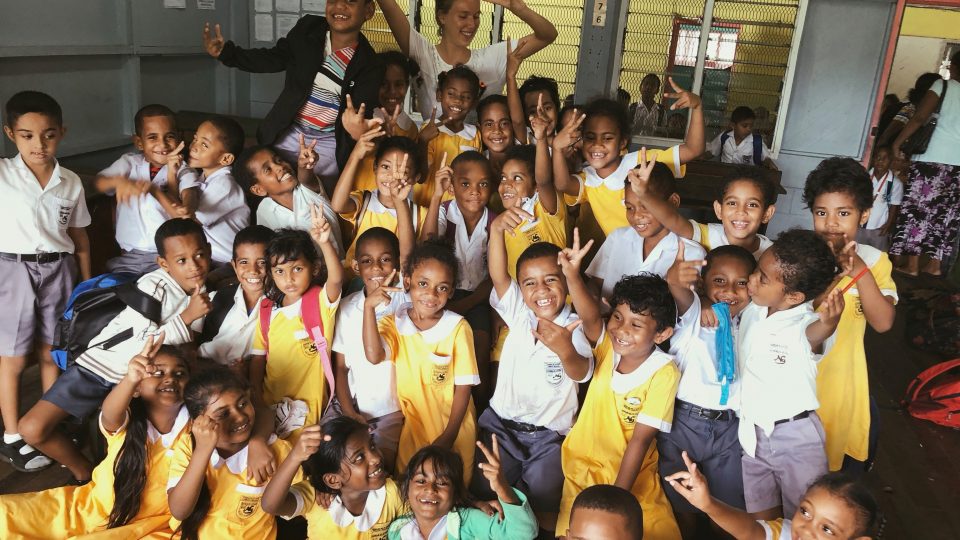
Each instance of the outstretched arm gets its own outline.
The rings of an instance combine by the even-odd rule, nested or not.
[[[535,175],[535,182],[541,205],[546,212],[553,215],[558,211],[559,199],[553,180],[549,142],[547,141],[548,135],[549,121],[546,116],[542,104],[542,92],[538,101],[536,113],[530,117],[531,124],[536,140]]]
[[[553,164],[553,175],[556,189],[565,194],[579,197],[581,188],[579,180],[571,175],[565,155],[565,150],[577,142],[581,125],[586,118],[586,114],[580,114],[574,109],[574,119],[564,126],[562,130],[554,137],[552,158]]]
[[[395,0],[376,0],[382,11],[390,29],[396,40],[404,56],[409,56],[409,45],[411,28],[407,16]]]
[[[523,58],[529,57],[555,41],[558,35],[556,27],[547,19],[527,6],[524,0],[487,0],[493,3],[499,5],[510,11],[532,28],[533,33],[522,38],[518,44],[518,48],[523,47]]]
[[[819,347],[835,332],[845,305],[843,295],[839,289],[832,289],[822,303],[817,309],[819,319],[808,325],[805,332],[811,347],[815,349]]]
[[[222,35],[220,25],[216,24],[212,33],[209,23],[205,23],[203,31],[203,39],[204,47],[208,54],[229,67],[234,67],[252,73],[269,73],[285,71],[292,56],[291,45],[288,37],[281,37],[273,47],[265,48],[244,49],[230,41],[226,41]],[[289,36],[299,32],[304,19],[302,17],[287,36]]]
[[[669,200],[661,198],[651,193],[648,188],[649,179],[656,162],[655,160],[648,161],[646,148],[642,147],[640,153],[639,162],[636,168],[629,171],[627,179],[630,188],[640,199],[646,209],[663,225],[672,232],[684,238],[691,239],[694,232],[692,223],[680,214],[677,208]]]
[[[525,111],[520,96],[517,81],[518,70],[523,58],[522,54],[524,46],[518,43],[516,48],[513,47],[513,41],[507,40],[507,59],[506,68],[508,111],[513,129],[515,138],[522,144],[527,144],[528,140],[525,119]]]
[[[602,335],[603,325],[599,301],[590,292],[580,273],[580,268],[582,261],[592,246],[593,240],[588,241],[581,249],[579,238],[579,231],[575,227],[572,247],[566,248],[559,254],[558,259],[567,282],[570,295],[577,313],[582,321],[585,335],[591,344],[596,345]]]
[[[295,496],[290,492],[291,485],[302,463],[318,450],[323,437],[320,425],[312,425],[303,427],[296,445],[281,464],[277,471],[267,484],[261,499],[261,507],[266,513],[274,515],[289,516],[296,511],[297,504]]]
[[[668,80],[674,91],[664,93],[665,97],[678,100],[671,106],[671,110],[678,110],[684,108],[690,108],[691,120],[684,142],[680,146],[679,151],[680,163],[686,163],[692,161],[705,152],[705,128],[700,96],[681,88],[670,76]]]

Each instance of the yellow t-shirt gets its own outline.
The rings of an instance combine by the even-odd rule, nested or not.
[[[260,502],[266,483],[261,485],[247,478],[247,468],[248,446],[224,460],[215,450],[205,471],[205,481],[210,493],[211,502],[209,511],[199,527],[198,536],[202,539],[258,540],[271,540],[276,538],[276,517],[263,511]],[[181,438],[175,447],[169,474],[168,489],[174,488],[184,474],[192,457],[193,441],[190,436]],[[278,463],[282,463],[291,450],[290,444],[283,440],[272,438],[269,445]],[[170,525],[175,531],[180,525],[180,521],[171,518]],[[302,475],[299,469],[292,482],[301,482]]]
[[[447,310],[435,326],[425,331],[420,331],[409,317],[409,306],[402,306],[395,315],[384,317],[378,324],[381,337],[387,350],[387,359],[395,362],[398,400],[405,419],[399,441],[397,460],[397,472],[402,474],[410,458],[421,448],[431,444],[444,430],[448,423],[453,403],[455,386],[473,386],[479,384],[480,379],[475,356],[472,331],[465,318]],[[475,409],[471,399],[453,448],[464,460],[464,479],[468,483],[472,475],[476,437]]]
[[[840,470],[845,454],[857,460],[864,461],[868,458],[870,415],[868,373],[864,345],[864,336],[867,324],[856,285],[844,294],[845,305],[836,332],[825,344],[826,353],[818,364],[817,377],[817,396],[820,406],[817,412],[824,426],[829,471]],[[891,276],[892,265],[887,254],[869,246],[859,244],[856,250],[868,266],[882,293],[897,299],[896,285]],[[836,286],[842,289],[852,280],[846,275]]]
[[[375,152],[371,152],[362,161],[358,168],[357,174],[354,180],[354,189],[362,191],[372,191],[377,189],[375,167]],[[418,133],[416,125],[411,122],[410,126],[407,130],[397,125],[395,135],[407,137],[412,140],[416,140]]]
[[[266,370],[263,384],[264,392],[263,401],[269,405],[278,403],[285,397],[305,402],[310,410],[304,425],[312,425],[317,423],[326,405],[329,396],[320,356],[314,341],[308,334],[300,314],[301,300],[293,304],[274,310],[269,330],[269,352],[263,339],[259,318],[253,335],[251,355],[267,355]],[[320,318],[327,343],[327,353],[332,359],[332,346],[336,313],[339,305],[339,298],[333,304],[329,300],[324,287],[319,291]]]
[[[567,211],[566,206],[558,193],[557,211],[553,214],[549,214],[543,207],[539,197],[534,204],[533,212],[536,222],[531,228],[526,220],[514,229],[514,235],[504,232],[504,238],[507,255],[507,266],[508,272],[512,278],[516,279],[516,262],[523,251],[531,245],[538,242],[546,242],[556,245],[562,249],[566,247],[567,241]]]
[[[339,214],[342,218],[354,225],[354,236],[345,258],[345,263],[350,266],[355,256],[356,242],[360,235],[367,230],[374,227],[382,227],[397,234],[398,226],[396,210],[386,207],[379,199],[377,190],[371,191],[353,191],[350,196],[356,204],[356,211],[349,214]],[[411,204],[411,211],[414,222],[415,235],[421,231],[427,215],[428,209],[418,205]],[[362,215],[359,215],[366,197],[368,199],[366,208]],[[356,221],[359,216],[360,222]]]
[[[291,490],[303,506],[301,513],[308,522],[308,539],[375,540],[386,540],[389,526],[394,519],[408,511],[405,499],[401,494],[398,486],[392,479],[388,478],[383,488],[369,492],[363,514],[354,517],[343,505],[337,497],[328,510],[318,505],[315,500],[316,493],[309,481],[305,480],[292,486]]]
[[[632,152],[623,156],[617,169],[605,178],[600,178],[593,167],[587,166],[578,175],[580,183],[580,194],[576,197],[565,196],[566,204],[571,205],[587,202],[591,206],[593,214],[604,235],[608,235],[615,229],[629,225],[627,220],[623,202],[625,181],[630,170],[638,164],[639,152]],[[648,156],[668,166],[678,179],[685,175],[685,166],[681,165],[679,155],[679,145],[662,151],[648,150]],[[581,236],[581,242],[587,241]]]
[[[427,154],[428,171],[424,182],[414,186],[413,198],[415,203],[425,207],[429,205],[434,192],[435,176],[441,166],[444,154],[446,153],[446,165],[449,166],[454,159],[463,152],[471,150],[481,151],[482,145],[480,132],[476,125],[464,124],[463,130],[455,133],[445,126],[439,125],[439,135],[428,143]],[[451,194],[446,194],[442,200],[449,200],[453,198]]]
[[[614,353],[609,335],[605,330],[594,351],[596,369],[585,400],[576,422],[563,443],[561,458],[565,480],[556,531],[566,531],[569,525],[570,511],[575,498],[584,488],[597,484],[614,484],[623,458],[637,422],[668,432],[671,427],[675,397],[681,374],[672,357],[656,349],[639,367],[629,374],[615,373],[620,356]],[[658,476],[656,441],[652,441],[644,457],[640,471],[631,489],[643,509],[644,537],[657,540],[680,539],[680,534],[671,507],[662,490]]]
[[[36,492],[0,496],[0,536],[6,539],[21,538],[66,538],[105,529],[115,502],[114,481],[114,466],[126,437],[126,425],[115,433],[107,432],[101,425],[100,430],[107,442],[107,455],[93,470],[90,482],[82,486],[67,486]],[[155,533],[171,533],[169,526],[170,514],[166,493],[167,479],[171,461],[170,449],[182,439],[190,439],[189,417],[183,406],[169,434],[161,434],[148,423],[148,434],[146,444],[146,480],[138,512],[125,526],[109,530],[120,538],[139,538]]]

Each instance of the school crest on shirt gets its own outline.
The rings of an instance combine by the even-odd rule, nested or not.
[[[304,355],[310,357],[314,357],[318,356],[318,350],[315,342],[312,339],[306,338],[300,340],[300,345],[302,349]]]
[[[433,384],[440,385],[446,383],[449,377],[449,363],[444,365],[433,365],[431,371],[431,375],[430,379]]]
[[[382,524],[375,524],[367,533],[371,540],[386,540],[388,537],[389,523],[384,523]]]
[[[59,228],[65,228],[68,226],[70,217],[72,213],[73,208],[63,204],[58,205],[57,219],[57,223]]]
[[[240,500],[239,500],[236,512],[238,518],[243,519],[251,517],[255,512],[260,503],[260,496],[241,496]]]
[[[559,385],[562,381],[563,371],[562,365],[559,359],[555,361],[545,361],[544,364],[546,382],[555,386]]]
[[[788,356],[788,351],[786,346],[782,344],[776,343],[770,343],[770,351],[771,359],[775,365],[783,365],[786,363]]]
[[[530,232],[526,235],[528,239],[531,244],[536,243],[543,241],[543,240],[539,232],[534,230]]]
[[[641,404],[641,398],[633,396],[627,396],[624,400],[620,410],[621,420],[626,424],[631,425],[635,424],[637,416],[639,412]]]

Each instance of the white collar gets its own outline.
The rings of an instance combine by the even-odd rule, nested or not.
[[[242,473],[247,467],[249,445],[247,444],[240,450],[226,459],[221,458],[218,450],[214,450],[210,458],[210,464],[214,469],[218,469],[225,464],[232,474],[238,475]],[[277,440],[277,436],[272,433],[266,443],[271,444]]]
[[[594,168],[588,165],[582,170],[585,174],[585,185],[592,187],[599,187],[602,185],[613,191],[624,189],[624,182],[629,170],[636,166],[638,162],[638,152],[631,152],[621,157],[621,161],[617,169],[605,178],[600,178]]]
[[[452,332],[463,317],[460,315],[448,310],[444,310],[440,320],[430,329],[422,331],[417,327],[409,316],[409,312],[412,308],[412,304],[408,302],[402,305],[396,312],[395,317],[398,334],[406,336],[420,334],[426,343],[438,343],[447,337]]]
[[[367,206],[367,211],[379,214],[387,213],[396,218],[396,209],[386,207],[379,199],[379,189],[374,189],[371,193],[369,202]]]
[[[357,516],[352,515],[344,505],[339,495],[331,503],[328,511],[331,518],[340,528],[345,528],[353,524],[358,532],[364,532],[372,528],[378,521],[382,513],[386,498],[386,485],[378,489],[368,492],[366,502],[363,510],[361,514]]]
[[[37,181],[36,177],[23,160],[22,155],[18,153],[12,160],[15,167],[20,170],[21,174],[30,179]],[[61,182],[61,171],[59,163],[56,159],[55,164],[49,181],[43,189],[45,191],[52,189]]]
[[[813,312],[811,300],[788,309],[779,311],[771,315],[769,313],[769,307],[761,307],[761,320],[773,322],[802,316]]]
[[[220,168],[213,172],[210,176],[206,176],[202,174],[200,178],[201,184],[204,187],[215,178],[229,174],[232,174],[232,167],[228,165]]]
[[[571,322],[572,309],[569,304],[564,304],[564,306],[560,312],[552,319],[552,322],[561,326],[565,326]],[[539,320],[534,311],[525,305],[531,329],[534,330],[538,327]]]
[[[465,122],[462,130],[458,132],[454,132],[444,124],[440,123],[437,126],[439,131],[450,136],[457,136],[467,140],[471,140],[476,137],[477,131],[477,126]]]
[[[447,522],[449,514],[442,517],[437,523],[426,539],[421,534],[415,518],[411,518],[399,531],[400,540],[444,540],[447,536]]]
[[[168,433],[161,434],[151,422],[147,419],[147,438],[150,443],[154,443],[159,439],[164,448],[169,449],[173,444],[178,436],[186,425],[190,418],[186,406],[181,406],[172,428]]]
[[[621,355],[614,352],[614,359],[611,384],[611,388],[618,393],[624,393],[643,384],[647,381],[660,369],[673,360],[671,356],[665,353],[655,346],[654,349],[644,362],[630,373],[620,373],[616,369],[621,359]],[[610,336],[611,341],[614,338]]]

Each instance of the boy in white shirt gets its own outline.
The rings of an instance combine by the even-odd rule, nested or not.
[[[680,244],[684,244],[685,260],[702,260],[706,254],[703,248],[695,242],[681,238],[664,226],[644,205],[639,194],[666,202],[675,207],[679,205],[679,196],[676,192],[676,184],[674,176],[667,166],[658,162],[650,162],[643,173],[637,169],[631,169],[627,179],[628,188],[624,190],[624,206],[629,226],[616,229],[609,234],[586,271],[592,289],[599,292],[599,298],[609,298],[616,283],[625,276],[647,271],[663,277],[675,260]],[[647,178],[641,181],[641,174]]]
[[[807,487],[828,470],[823,426],[815,411],[819,407],[816,386],[818,356],[815,352],[835,331],[844,307],[843,297],[837,288],[829,292],[817,310],[813,310],[813,301],[825,293],[840,270],[830,245],[812,231],[793,229],[783,233],[761,257],[756,271],[751,275],[748,288],[752,302],[742,313],[737,344],[737,355],[741,378],[740,393],[741,397],[739,437],[744,452],[742,462],[746,509],[757,519],[772,519],[793,514]]]
[[[205,318],[203,330],[199,337],[199,356],[230,367],[238,373],[247,374],[245,363],[249,356],[252,337],[257,321],[259,304],[264,295],[264,282],[267,273],[266,249],[275,232],[261,225],[253,225],[238,231],[233,243],[231,266],[239,283],[224,287],[211,294],[211,310]]]
[[[25,472],[42,469],[52,462],[22,440],[18,432],[20,378],[26,364],[26,356],[38,342],[42,390],[48,390],[60,372],[50,356],[57,320],[63,311],[79,272],[82,279],[90,278],[89,242],[85,228],[90,222],[81,181],[77,175],[59,165],[56,158],[57,148],[65,133],[60,105],[49,95],[33,91],[22,91],[13,96],[5,103],[3,132],[17,145],[18,155],[12,158],[0,158],[0,189],[5,199],[4,211],[0,213],[0,228],[4,233],[0,241],[0,293],[5,309],[0,321],[0,385],[3,389],[0,401],[4,431],[0,455],[16,469]]]
[[[300,139],[300,151],[296,174],[288,162],[271,146],[256,146],[243,151],[232,172],[242,187],[261,199],[256,212],[256,223],[276,231],[282,228],[292,228],[309,232],[311,225],[311,208],[316,205],[320,206],[324,217],[332,226],[332,241],[341,259],[345,253],[338,218],[332,207],[325,191],[312,169],[320,156],[314,149],[316,141],[308,145],[301,134]]]
[[[196,172],[186,166],[180,153],[183,147],[176,125],[174,113],[164,105],[147,105],[136,112],[133,142],[138,151],[125,154],[97,175],[95,186],[97,190],[117,197],[116,239],[122,251],[120,256],[108,261],[107,267],[110,271],[143,274],[157,269],[157,254],[154,244],[154,236],[159,226],[171,217],[158,198],[164,195],[174,203],[183,206],[188,214],[196,210],[200,179]]]
[[[580,326],[580,320],[567,303],[568,289],[558,258],[562,248],[547,242],[534,243],[523,251],[516,263],[517,282],[512,279],[507,267],[507,254],[503,231],[495,228],[488,241],[488,262],[493,288],[490,294],[490,304],[503,319],[509,330],[498,364],[495,391],[488,407],[478,419],[481,440],[490,445],[495,434],[500,450],[501,467],[511,485],[524,491],[541,525],[552,531],[559,511],[563,483],[561,448],[564,438],[572,427],[579,405],[577,396],[579,385],[591,379],[594,367],[592,349]],[[479,497],[491,497],[479,477],[471,487]]]
[[[109,322],[97,336],[90,341],[90,347],[71,364],[20,422],[24,440],[70,470],[78,484],[90,480],[93,466],[66,435],[56,429],[59,423],[71,416],[82,419],[96,410],[113,387],[125,376],[131,358],[139,353],[150,336],[158,335],[166,345],[180,345],[193,342],[194,332],[201,329],[204,317],[210,308],[210,302],[203,288],[210,264],[209,249],[201,226],[193,220],[177,218],[166,221],[157,229],[156,238],[157,262],[160,268],[141,277],[136,285],[139,290],[160,302],[160,322],[152,321],[131,307],[127,307]]]
[[[753,127],[756,115],[751,108],[744,106],[735,108],[731,115],[730,129],[720,134],[706,146],[706,151],[702,159],[708,160],[718,156],[721,162],[727,163],[764,166],[776,170],[776,165],[769,156],[769,150],[763,141],[761,134],[753,132]]]
[[[903,184],[890,167],[892,160],[891,150],[889,146],[880,146],[874,151],[873,160],[873,165],[869,172],[871,178],[873,190],[873,205],[866,223],[858,232],[856,240],[860,243],[872,246],[882,251],[887,251],[890,243],[890,236],[897,219],[904,194],[904,188]]]

